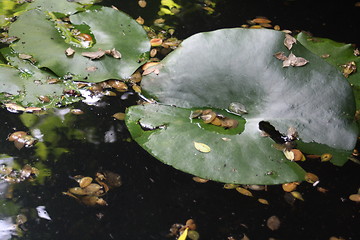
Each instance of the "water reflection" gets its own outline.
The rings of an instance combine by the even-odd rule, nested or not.
[[[8,217],[4,218],[0,218],[0,239],[4,240],[11,239],[13,235],[16,235],[16,226],[13,222],[11,217]]]

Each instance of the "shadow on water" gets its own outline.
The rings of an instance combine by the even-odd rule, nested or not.
[[[14,157],[15,167],[20,168],[26,164],[35,165],[40,162],[39,170],[50,169],[52,174],[42,180],[26,181],[14,184],[12,189],[5,181],[0,183],[0,238],[7,239],[6,234],[18,232],[13,227],[16,215],[25,214],[29,220],[21,226],[22,239],[121,239],[125,240],[162,239],[171,239],[167,235],[172,224],[183,223],[191,217],[196,220],[201,239],[215,240],[226,239],[231,235],[240,240],[245,233],[250,239],[328,239],[332,236],[341,236],[348,240],[360,239],[360,231],[358,227],[360,220],[359,205],[347,199],[349,195],[357,192],[360,185],[359,166],[350,161],[342,167],[336,167],[329,163],[322,163],[315,161],[307,161],[302,164],[305,170],[315,172],[321,179],[320,186],[330,190],[326,193],[320,193],[310,184],[301,184],[298,189],[306,201],[289,202],[285,200],[283,191],[280,186],[270,186],[266,192],[254,192],[255,197],[244,197],[234,190],[224,189],[221,183],[210,182],[203,184],[194,182],[191,176],[176,170],[156,160],[132,141],[123,121],[116,120],[110,116],[117,112],[124,112],[126,107],[136,103],[138,96],[132,95],[125,101],[119,97],[105,98],[101,107],[79,103],[74,106],[84,111],[83,115],[62,114],[56,113],[38,117],[42,122],[42,133],[51,135],[46,142],[46,156],[35,147],[17,150],[12,143],[6,140],[8,134],[18,130],[29,131],[20,119],[20,115],[1,110],[0,139],[0,153]],[[96,171],[108,170],[121,174],[122,186],[110,190],[104,197],[109,206],[90,207],[79,204],[75,199],[61,194],[69,188],[77,185],[70,177],[75,175],[94,176]],[[240,14],[229,10],[235,1],[219,1],[219,17],[203,15],[197,18],[193,12],[179,20],[177,28],[180,39],[196,32],[239,25],[257,15],[264,15],[271,19],[269,11],[243,3],[240,7],[253,9],[239,21],[231,22],[231,18],[237,18]],[[104,1],[105,6],[113,4],[134,17],[143,14],[144,10],[138,8],[136,1],[129,3],[122,1]],[[266,220],[273,215],[278,216],[281,222],[280,230],[272,231],[266,226]],[[45,206],[52,220],[47,220],[39,217],[35,210],[37,206]],[[284,1],[281,6],[288,9],[291,4],[299,7],[298,1]],[[340,38],[336,39],[353,42],[358,39],[346,38],[339,30]],[[300,21],[296,25],[286,21],[288,28],[298,27],[304,29]],[[308,12],[304,22],[313,22],[312,12]],[[256,198],[264,198],[269,201],[269,205],[260,204]],[[280,24],[285,21],[283,16],[277,15],[276,19]],[[326,35],[319,29],[318,34],[331,38],[331,34]],[[149,8],[157,8],[160,1],[154,6],[148,2]],[[6,193],[12,190],[12,196],[7,198]],[[327,15],[323,15],[323,22],[327,20]],[[275,13],[282,12],[276,8]],[[21,238],[14,235],[14,239]]]

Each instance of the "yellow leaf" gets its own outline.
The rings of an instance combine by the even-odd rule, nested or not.
[[[283,152],[285,156],[288,160],[293,161],[295,159],[294,152],[286,150],[283,151]]]
[[[186,240],[188,233],[188,228],[186,228],[183,233],[182,233],[178,239],[179,240]]]
[[[303,197],[302,196],[299,192],[295,191],[291,192],[291,193],[293,196],[294,197],[302,201],[304,201]]]
[[[194,141],[194,146],[198,151],[206,153],[211,151],[211,148],[207,145],[203,143],[197,142]]]
[[[250,191],[246,189],[241,187],[237,187],[236,190],[240,193],[246,196],[252,197],[253,195]]]
[[[265,205],[269,205],[269,202],[265,199],[259,198],[258,201],[263,204]]]

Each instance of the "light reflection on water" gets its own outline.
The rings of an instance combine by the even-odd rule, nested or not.
[[[14,222],[13,222],[11,217],[7,217],[5,218],[0,218],[0,239],[4,240],[11,239],[12,236],[16,234],[16,226]]]

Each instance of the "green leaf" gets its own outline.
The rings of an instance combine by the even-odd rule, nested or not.
[[[141,26],[129,16],[112,8],[102,7],[102,8],[74,14],[69,17],[72,24],[83,33],[90,34],[93,38],[94,44],[89,48],[84,48],[64,40],[69,39],[70,29],[64,28],[65,23],[55,19],[53,14],[47,14],[39,10],[31,10],[21,15],[18,20],[11,25],[9,31],[9,35],[20,37],[19,41],[10,46],[18,53],[23,53],[33,56],[36,61],[39,68],[48,68],[59,76],[63,76],[69,73],[76,76],[79,80],[90,82],[100,82],[109,79],[127,79],[141,64],[139,59],[142,54],[150,50],[150,44],[145,32]],[[115,48],[123,56],[119,59],[106,55],[95,61],[81,55],[85,52],[95,52],[100,49],[105,50],[110,50]],[[65,50],[70,47],[76,51],[73,56],[66,56]]]
[[[306,48],[314,53],[319,56],[323,56],[324,60],[336,67],[338,70],[343,71],[341,66],[353,61],[355,62],[357,66],[360,66],[360,57],[354,55],[355,47],[351,44],[341,43],[334,41],[330,39],[323,38],[313,37],[304,32],[300,32],[295,38]],[[360,75],[359,70],[349,75],[348,79],[350,83],[360,87]]]
[[[68,15],[73,14],[79,11],[80,9],[81,11],[83,7],[81,4],[77,3],[78,1],[59,0],[53,1],[55,0],[34,0],[32,3],[27,6],[27,10],[29,10],[37,8],[41,9],[43,11],[53,12],[57,12],[62,13]]]
[[[357,127],[354,121],[355,105],[351,87],[339,71],[298,43],[289,51],[284,45],[284,33],[265,29],[239,29],[235,28],[197,34],[183,41],[180,47],[166,57],[162,62],[154,67],[159,69],[159,74],[152,73],[143,78],[142,87],[147,97],[152,97],[170,107],[151,105],[132,107],[128,110],[127,126],[136,141],[158,159],[179,169],[200,177],[228,183],[274,184],[302,180],[304,172],[296,163],[286,160],[282,152],[271,146],[274,142],[269,138],[260,137],[259,122],[268,122],[285,136],[289,127],[297,128],[299,136],[299,149],[306,153],[317,151],[333,154],[333,163],[339,165],[344,164],[355,145],[357,137]],[[241,116],[246,120],[245,129],[241,134],[227,135],[232,141],[223,142],[220,134],[193,126],[189,131],[185,126],[171,127],[170,120],[156,121],[151,114],[160,114],[164,112],[183,111],[187,108],[198,108],[227,109],[232,102],[238,102],[244,105],[248,113]],[[282,62],[273,55],[282,51],[286,57],[291,53],[310,62],[300,67],[283,67]],[[200,154],[193,146],[193,141],[204,143],[211,147],[211,153]],[[189,122],[189,109],[186,115],[173,114],[172,122]],[[156,127],[152,131],[140,131],[141,123]],[[165,128],[157,127],[162,125],[168,126]]]
[[[308,49],[319,56],[328,56],[324,60],[336,67],[339,71],[343,71],[342,65],[345,65],[350,62],[354,62],[358,68],[360,65],[360,56],[355,56],[354,52],[355,48],[352,44],[339,43],[329,39],[323,38],[314,37],[304,32],[300,32],[296,37],[299,42]],[[357,109],[360,109],[360,71],[355,71],[349,75],[347,79],[352,85],[352,86],[356,101]]]
[[[257,129],[257,122],[247,123],[245,124],[250,125],[256,124],[255,128],[247,127],[243,133],[239,134],[228,133],[220,127],[216,127],[220,131],[206,130],[196,121],[190,119],[191,109],[178,108],[169,106],[161,105],[147,104],[143,106],[135,106],[128,109],[126,122],[129,130],[136,141],[154,156],[165,163],[183,171],[207,179],[230,183],[255,184],[274,184],[284,182],[301,181],[305,173],[298,165],[287,160],[281,151],[275,150],[272,146],[272,139],[261,137]],[[210,147],[212,151],[206,152],[200,152],[194,146],[194,142],[203,143]],[[224,112],[220,112],[236,119],[236,115]]]
[[[64,97],[64,89],[77,89],[75,84],[73,84],[68,81],[64,81],[57,84],[50,84],[46,81],[50,78],[57,78],[53,73],[41,70],[26,60],[19,59],[9,48],[2,48],[1,52],[11,64],[13,66],[2,64],[0,66],[0,102],[17,102],[23,106],[27,106],[49,108],[55,107],[61,105],[66,105],[81,100],[81,97]],[[43,102],[38,98],[41,96],[48,96],[50,100],[49,102]]]

